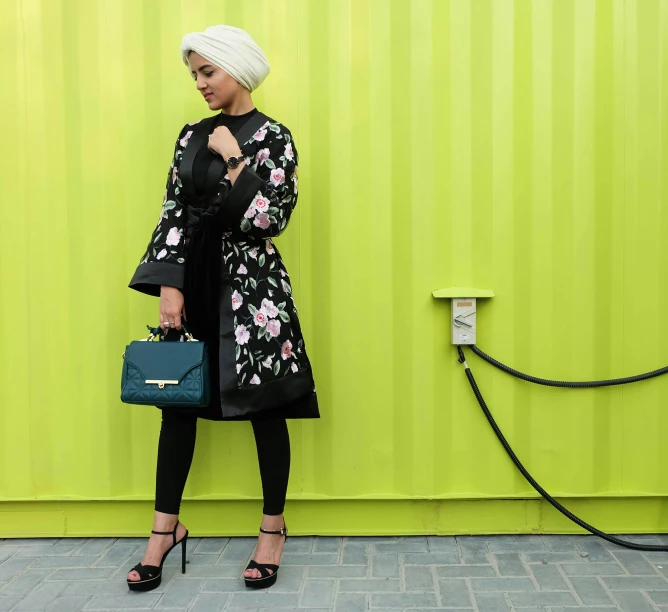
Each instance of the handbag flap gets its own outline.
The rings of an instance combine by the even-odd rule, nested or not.
[[[206,343],[201,341],[183,342],[157,341],[159,342],[133,341],[126,348],[125,359],[128,365],[132,365],[140,371],[145,380],[176,381],[180,382],[185,375],[194,368],[202,365],[205,358]]]

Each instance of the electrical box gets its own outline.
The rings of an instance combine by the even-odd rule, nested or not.
[[[494,297],[494,293],[490,290],[460,287],[449,287],[451,288],[436,290],[431,294],[436,298],[447,298],[451,300],[451,341],[453,345],[474,345],[477,341],[477,326],[476,321],[477,299],[482,298],[489,298]]]
[[[451,335],[453,345],[472,345],[476,344],[476,298],[454,298],[452,300]]]

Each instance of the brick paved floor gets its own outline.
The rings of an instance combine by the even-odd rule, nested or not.
[[[246,591],[240,575],[255,546],[254,538],[193,538],[189,543],[189,563],[185,577],[179,573],[177,550],[168,558],[161,587],[150,593],[130,593],[125,583],[125,574],[142,556],[145,540],[130,538],[108,539],[76,539],[0,540],[0,612],[59,612],[141,610],[147,609],[196,612],[289,610],[342,612],[415,610],[476,610],[480,612],[546,610],[557,612],[574,610],[642,612],[668,610],[668,553],[642,553],[621,549],[589,536],[483,536],[473,537],[332,538],[290,538],[287,543],[277,584],[265,592]],[[633,540],[668,544],[668,536],[636,536]]]

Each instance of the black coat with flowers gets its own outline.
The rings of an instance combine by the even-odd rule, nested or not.
[[[272,240],[286,228],[297,201],[298,189],[298,156],[290,131],[278,122],[269,119],[248,141],[239,144],[247,162],[232,186],[227,173],[217,184],[208,205],[221,231],[216,238],[221,243],[220,264],[223,281],[218,289],[220,322],[219,345],[210,347],[215,353],[218,377],[214,402],[216,406],[202,417],[216,419],[245,419],[258,414],[299,418],[318,417],[318,411],[312,374],[301,331],[288,274],[278,250]],[[193,191],[181,181],[192,181],[192,173],[181,172],[184,158],[191,163],[198,148],[205,146],[213,122],[211,118],[185,125],[177,139],[158,224],[130,284],[133,289],[158,296],[161,284],[182,289],[187,285],[186,262],[189,255],[188,220],[192,218],[192,203],[187,194]]]

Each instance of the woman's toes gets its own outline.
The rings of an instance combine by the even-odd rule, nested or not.
[[[129,573],[128,578],[131,581],[135,581],[140,580],[140,578],[139,574],[135,571],[134,570]]]

